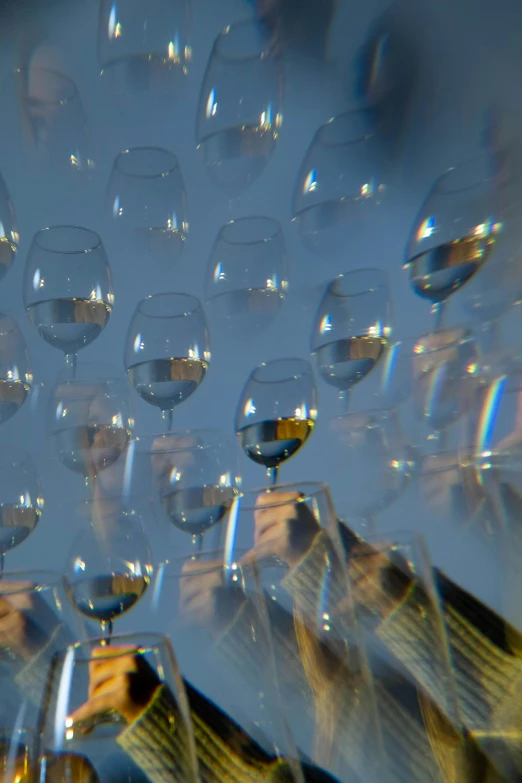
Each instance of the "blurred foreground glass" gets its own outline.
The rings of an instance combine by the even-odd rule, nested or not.
[[[0,783],[30,783],[34,782],[35,765],[37,753],[37,744],[34,730],[22,728],[5,728],[0,725]]]
[[[178,259],[182,252],[188,231],[187,208],[184,183],[177,158],[174,154],[164,149],[149,147],[126,149],[116,157],[108,185],[107,196],[107,213],[114,225],[118,239],[126,249],[145,256],[149,259],[172,262]]]
[[[38,523],[44,507],[44,501],[42,489],[36,469],[30,456],[19,451],[8,444],[4,444],[0,456],[0,578],[3,569],[4,557],[7,552],[22,543],[32,532]]]
[[[382,179],[382,163],[380,159],[379,142],[369,125],[367,113],[361,111],[345,113],[331,119],[318,130],[306,154],[297,178],[293,201],[293,220],[307,248],[324,259],[333,260],[346,257],[347,248],[373,228],[376,216],[376,209],[382,201],[385,189]]]
[[[18,231],[14,209],[8,190],[3,178],[0,173],[0,281],[2,280],[14,261],[20,239]]]
[[[317,414],[317,392],[312,368],[306,360],[290,358],[263,363],[252,371],[240,396],[236,413],[235,430],[245,454],[256,463],[265,466],[267,478],[272,485],[277,484],[280,465],[294,455],[305,443],[313,431]]]
[[[197,762],[187,699],[170,642],[158,634],[120,635],[113,638],[113,646],[109,648],[103,646],[104,639],[95,639],[72,645],[54,656],[48,680],[42,718],[41,752],[45,754],[76,754],[84,756],[96,771],[101,783],[114,779],[114,774],[120,779],[133,779],[129,767],[132,763],[132,750],[125,739],[125,723],[133,724],[136,718],[150,703],[153,698],[160,699],[166,720],[177,728],[171,734],[173,751],[167,755],[170,763],[175,758],[177,780],[197,783]],[[112,681],[115,687],[101,699],[95,697],[91,699],[91,688],[100,669],[105,669],[108,681]],[[118,676],[122,671],[132,673],[134,685],[131,698],[127,700],[128,694],[117,689]],[[140,755],[137,760],[143,764],[141,775],[153,775],[159,761],[154,753],[153,766]],[[134,709],[132,717],[122,706],[123,701],[131,702]],[[110,722],[106,721],[108,713],[115,718]],[[84,706],[83,717],[78,711]]]
[[[375,367],[385,353],[391,331],[391,300],[387,274],[378,269],[363,269],[340,275],[329,284],[323,296],[316,314],[311,337],[311,353],[314,357],[319,374],[324,381],[338,390],[340,397],[348,408],[352,387],[363,380]]]
[[[283,78],[280,60],[271,40],[266,37],[261,26],[253,20],[231,24],[222,31],[215,41],[201,88],[196,124],[196,142],[202,152],[206,171],[212,182],[231,197],[238,197],[261,175],[271,159],[282,124]]]
[[[449,170],[434,183],[415,221],[406,252],[406,261],[404,266],[409,272],[411,284],[415,293],[431,301],[436,330],[442,326],[446,304],[449,297],[471,279],[489,259],[501,237],[503,227],[498,190],[491,159],[484,157],[471,160]]]
[[[166,432],[171,431],[174,408],[194,393],[205,377],[210,359],[210,340],[205,313],[200,301],[191,295],[178,293],[165,293],[147,297],[138,304],[128,329],[125,347],[125,365],[129,381],[139,396],[151,405],[160,408]]]
[[[30,393],[33,382],[33,377],[26,345],[24,338],[16,322],[7,315],[0,314],[0,425],[8,421],[22,406]]]
[[[28,163],[52,167],[52,174],[57,170],[67,171],[77,174],[88,174],[94,167],[91,151],[91,141],[84,108],[75,83],[67,76],[59,72],[41,68],[32,67],[27,69],[17,69],[10,74],[5,83],[2,105],[6,108],[3,125],[12,150],[14,141],[18,159],[24,161],[29,157]]]
[[[23,292],[24,305],[29,319],[40,335],[47,343],[64,352],[66,367],[74,378],[78,351],[92,343],[108,324],[114,302],[114,295],[108,259],[100,237],[93,231],[78,226],[55,226],[43,229],[34,236],[27,258],[24,271]]]
[[[214,243],[206,274],[205,295],[211,314],[217,325],[225,327],[228,335],[248,339],[266,329],[280,312],[288,285],[288,266],[285,242],[280,224],[275,219],[264,217],[253,217],[234,220],[222,227]]]
[[[98,33],[98,58],[101,69],[101,81],[111,96],[135,109],[137,114],[143,110],[143,101],[151,97],[167,105],[176,98],[185,80],[192,57],[190,38],[190,0],[101,0]]]

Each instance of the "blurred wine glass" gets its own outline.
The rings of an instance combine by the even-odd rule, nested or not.
[[[274,219],[263,217],[253,217],[234,220],[222,227],[214,243],[206,275],[205,294],[211,315],[216,323],[225,327],[229,335],[249,338],[267,328],[280,311],[288,285],[288,268],[285,242],[280,224]]]
[[[263,173],[273,154],[282,123],[283,80],[280,60],[271,40],[264,33],[263,28],[253,20],[228,25],[220,34],[214,44],[201,89],[196,124],[196,141],[202,153],[207,173],[212,182],[232,197],[240,196]]]
[[[37,743],[34,729],[15,727],[9,728],[0,727],[0,783],[31,783],[34,779],[34,774],[37,751]]]
[[[138,304],[128,329],[125,348],[125,364],[129,381],[140,397],[150,404],[160,409],[167,431],[172,431],[172,417],[174,408],[194,393],[206,375],[211,356],[210,351],[210,341],[205,314],[200,301],[191,295],[175,293],[164,293],[145,298]]]
[[[272,485],[277,484],[280,465],[294,455],[306,442],[313,431],[317,414],[317,392],[312,368],[306,360],[290,358],[262,363],[251,373],[240,396],[235,419],[235,428],[241,447],[250,459],[266,468],[267,478]]]
[[[74,609],[89,620],[100,623],[102,637],[110,644],[114,620],[132,609],[145,594],[152,575],[152,557],[148,541],[144,531],[144,520],[140,514],[130,509],[123,511],[112,503],[106,504],[97,500],[83,504],[81,517],[87,510],[90,516],[89,523],[76,535],[70,550],[65,571],[66,586],[69,599]]]
[[[93,765],[86,756],[76,753],[45,753],[39,761],[40,766],[38,783],[62,783],[62,781],[74,781],[74,783],[101,783],[98,775]],[[23,779],[19,783],[24,783]]]
[[[107,190],[107,213],[112,221],[118,238],[124,247],[147,257],[170,262],[177,260],[182,252],[188,231],[187,210],[185,188],[178,161],[174,154],[164,149],[149,147],[141,147],[123,151],[115,159]]]
[[[3,105],[10,108],[5,113],[5,129],[10,140],[14,140],[22,160],[26,159],[28,151],[32,161],[70,172],[89,174],[94,167],[91,151],[90,136],[85,113],[77,87],[71,78],[60,72],[43,68],[32,67],[13,71],[5,83]]]
[[[0,453],[0,577],[3,569],[4,557],[7,552],[22,543],[32,532],[38,523],[44,506],[44,499],[42,489],[35,466],[29,455],[19,452],[11,446],[4,444]]]
[[[36,233],[27,257],[24,273],[23,291],[24,305],[29,319],[43,339],[52,346],[64,352],[66,367],[72,377],[75,373],[77,352],[94,341],[106,326],[109,320],[114,302],[114,295],[109,264],[102,241],[96,233],[85,228],[74,226],[56,226],[43,229]]]
[[[101,69],[102,83],[111,95],[126,104],[130,103],[138,111],[143,109],[143,101],[148,98],[168,102],[177,96],[187,74],[192,56],[190,40],[190,0],[117,0],[101,0],[98,33],[98,58]]]
[[[415,221],[406,252],[405,268],[409,271],[411,284],[415,293],[432,302],[432,312],[435,317],[435,328],[442,327],[447,299],[472,278],[490,258],[503,228],[500,205],[492,163],[487,157],[471,160],[449,170],[435,181]]]
[[[315,359],[319,374],[325,382],[339,390],[339,396],[345,399],[347,407],[353,386],[363,380],[375,367],[385,353],[391,332],[391,301],[387,275],[383,271],[375,269],[361,269],[338,276],[327,288],[317,311],[311,337],[311,352]]]
[[[14,261],[20,239],[18,231],[14,209],[7,187],[0,173],[0,280],[2,280]]]
[[[345,255],[350,242],[358,239],[371,229],[375,219],[375,209],[381,202],[385,189],[382,179],[382,166],[377,138],[370,128],[367,114],[362,111],[353,111],[332,118],[318,130],[306,154],[297,178],[293,201],[293,220],[307,248],[315,254],[327,259],[335,259]]]
[[[33,383],[33,376],[31,371],[29,358],[24,338],[15,321],[7,315],[0,314],[0,424],[4,423],[17,413],[27,399]]]
[[[88,487],[92,482],[94,490],[98,474],[112,466],[126,450],[134,427],[130,392],[124,376],[111,368],[100,365],[81,364],[75,379],[69,379],[66,373],[58,380],[51,393],[48,411],[48,434],[60,462],[70,470],[83,476]]]

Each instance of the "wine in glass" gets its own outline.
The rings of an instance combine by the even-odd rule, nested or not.
[[[108,324],[114,302],[114,296],[109,263],[100,237],[91,230],[75,226],[56,226],[43,229],[35,235],[25,264],[23,290],[24,304],[29,319],[40,335],[47,343],[64,352],[66,365],[71,376],[74,377],[77,352],[92,343]]]
[[[262,27],[253,20],[230,24],[220,33],[214,44],[201,89],[196,124],[196,138],[198,147],[202,152],[207,173],[212,182],[232,197],[240,196],[263,172],[273,155],[282,123],[283,78],[280,59],[271,39],[267,38]]]
[[[315,381],[312,368],[306,360],[291,358],[263,363],[254,369],[247,381],[240,397],[236,414],[235,429],[241,446],[248,457],[255,462],[265,466],[269,483],[277,485],[279,466],[294,455],[305,443],[313,431],[317,415],[317,397]]]
[[[281,227],[277,220],[265,217],[250,217],[231,221],[221,229],[214,243],[206,274],[205,293],[210,312],[217,323],[227,328],[228,334],[248,338],[266,328],[279,313],[288,287],[288,267],[285,243]]]
[[[0,280],[2,280],[14,261],[20,239],[17,227],[13,205],[5,183],[0,173]]]
[[[188,231],[187,209],[185,188],[178,161],[175,155],[167,150],[153,147],[140,147],[123,151],[116,157],[108,185],[107,198],[107,212],[116,230],[118,238],[125,247],[148,257],[171,262],[176,260],[181,255]]]
[[[476,274],[490,257],[502,231],[502,223],[500,201],[491,160],[486,157],[471,160],[449,170],[434,183],[415,221],[406,252],[406,262],[404,266],[409,272],[411,284],[415,293],[431,301],[436,329],[442,327],[447,300]]]
[[[7,552],[22,543],[32,532],[38,523],[44,506],[44,497],[36,469],[29,455],[21,453],[10,446],[4,444],[0,457],[0,577],[3,570],[4,557]]]
[[[206,375],[210,360],[210,341],[205,314],[200,301],[189,294],[166,293],[147,297],[139,303],[133,316],[127,334],[125,350],[125,364],[129,381],[140,397],[150,404],[160,409],[167,431],[172,431],[173,409],[194,393]]]
[[[0,424],[4,423],[17,413],[27,399],[33,383],[33,377],[30,367],[28,354],[24,338],[16,322],[8,316],[0,314]]]
[[[391,305],[387,274],[377,269],[361,269],[338,276],[327,286],[316,315],[311,338],[311,352],[315,359],[319,374],[325,382],[337,389],[348,406],[351,389],[372,371],[385,354],[391,332]]]

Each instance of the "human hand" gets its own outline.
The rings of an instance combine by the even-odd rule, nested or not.
[[[45,646],[54,630],[60,623],[59,619],[41,597],[34,593],[32,583],[3,580],[0,583],[0,648],[19,656],[28,662]]]
[[[110,647],[105,646],[94,649],[92,659],[89,664],[89,682],[88,701],[68,717],[71,726],[81,721],[87,721],[99,715],[114,711],[120,714],[129,724],[137,719],[150,702],[160,684],[158,677],[136,649],[128,646],[115,645]]]
[[[224,578],[224,566],[222,561],[209,561],[201,562],[190,560],[184,564],[180,581],[180,591],[179,608],[181,617],[187,626],[203,627],[213,634],[219,634],[231,623],[242,604],[246,600],[240,586],[234,589],[234,585],[225,587]],[[240,575],[240,568],[235,574]]]

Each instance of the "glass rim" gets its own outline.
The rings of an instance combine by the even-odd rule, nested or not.
[[[0,582],[0,595],[14,595],[22,593],[51,589],[56,586],[64,586],[64,576],[59,572],[48,569],[16,569],[12,570],[3,570]],[[2,588],[4,584],[8,584],[7,579],[19,577],[25,577],[27,582],[31,582],[31,586],[14,590],[9,590],[7,594]],[[37,581],[28,579],[32,576],[40,577]]]
[[[254,19],[243,19],[231,23],[222,29],[215,39],[213,47],[213,54],[218,58],[224,62],[248,62],[262,59],[268,55],[273,49],[273,39],[267,38],[265,42],[260,34]],[[237,54],[239,55],[228,54],[223,51],[223,44],[227,41],[227,37],[232,33],[234,34],[245,29],[249,29],[258,32],[259,40],[259,44],[251,54]]]
[[[102,246],[102,241],[99,235],[93,230],[83,227],[75,225],[56,225],[46,227],[37,231],[33,238],[33,242],[37,247],[45,252],[62,255],[86,255],[98,249]],[[84,247],[80,249],[63,250],[54,248],[42,243],[42,239],[46,236],[50,236],[54,232],[60,231],[65,229],[79,236],[92,237],[92,241],[88,247]]]
[[[389,290],[389,278],[386,271],[373,267],[350,270],[349,272],[341,273],[334,278],[326,287],[325,296],[332,295],[341,298],[345,298],[359,296],[377,289]],[[341,287],[348,280],[355,280],[359,277],[364,278],[367,274],[371,278],[372,274],[378,279],[373,286],[361,283],[355,286],[353,290],[345,294]]]
[[[156,441],[178,438],[193,436],[209,436],[214,439],[213,444],[204,440],[192,446],[177,446],[174,444],[166,450],[147,448],[146,453],[157,454],[163,454],[187,451],[196,448],[206,449],[233,442],[232,438],[228,436],[224,430],[220,430],[216,428],[195,428],[185,430],[162,432],[155,434],[149,434],[137,435],[131,438],[129,445],[135,442],[139,449],[139,444],[152,445]]]
[[[482,177],[479,175],[470,177],[470,183],[459,186],[453,186],[447,187],[445,183],[450,183],[455,179],[462,176],[466,169],[480,163],[483,167],[488,159],[488,155],[479,155],[467,159],[453,166],[451,166],[436,179],[433,186],[433,191],[443,194],[448,194],[465,192],[477,188],[482,187],[493,181],[493,173]]]
[[[115,654],[114,650],[119,643],[132,642],[133,639],[137,642],[144,641],[146,644],[135,644],[134,653],[141,654],[147,650],[157,647],[165,647],[170,648],[170,643],[169,639],[166,635],[156,632],[147,632],[141,633],[119,633],[111,635],[111,645],[105,645],[105,637],[97,636],[75,642],[62,649],[57,651],[54,655],[55,659],[64,659],[71,651],[75,652],[85,649],[87,653],[85,657],[74,654],[74,660],[88,662],[94,659],[90,653],[94,648],[99,649],[106,647],[107,651],[106,655],[97,654],[94,658],[101,660],[108,658],[112,659],[132,654],[130,650],[125,650]]]
[[[232,219],[219,230],[218,239],[222,239],[225,243],[236,246],[246,246],[262,244],[274,240],[278,235],[282,234],[282,226],[276,219],[268,216],[256,215]],[[250,223],[252,226],[257,222],[272,226],[273,230],[256,239],[248,240],[237,240],[227,235],[236,228],[240,229]]]
[[[0,339],[6,337],[14,332],[18,332],[23,339],[23,334],[16,320],[11,316],[4,312],[0,312]],[[10,328],[5,331],[1,331],[1,324],[4,319],[10,323]]]
[[[390,416],[390,418],[398,418],[398,414],[396,409],[389,406],[383,407],[374,407],[357,411],[350,411],[336,416],[330,421],[330,425],[332,425],[336,422],[343,420],[349,420],[358,418],[366,418],[372,415],[381,414]]]
[[[310,374],[313,378],[313,372],[311,364],[307,359],[303,359],[299,357],[286,357],[288,358],[275,359],[260,363],[252,372],[250,376],[250,380],[254,380],[258,383],[264,384],[281,383],[293,380]],[[276,379],[264,380],[258,376],[268,367],[273,367],[279,364],[283,366],[287,365],[291,362],[295,362],[295,365],[302,368],[296,373],[291,373],[290,370]]]
[[[171,292],[152,294],[145,297],[138,303],[136,311],[145,317],[149,318],[164,319],[170,319],[186,317],[191,315],[199,309],[203,310],[201,302],[198,298],[190,294]],[[147,310],[148,306],[153,302],[159,302],[160,300],[167,301],[175,298],[180,301],[185,301],[192,304],[181,312],[175,312],[170,315],[156,314]]]
[[[167,578],[183,576],[189,577],[195,574],[193,571],[185,575],[182,571],[183,564],[188,563],[201,562],[205,567],[195,573],[199,574],[213,571],[223,567],[227,567],[228,554],[233,554],[240,555],[240,558],[234,557],[231,562],[241,567],[241,557],[253,551],[245,547],[237,548],[224,545],[222,547],[205,552],[176,557],[169,557],[162,561],[156,566],[155,573],[155,581],[159,581],[167,572]],[[173,572],[172,568],[179,569]],[[214,560],[209,558],[214,555]]]
[[[56,69],[41,67],[25,67],[21,68],[16,68],[11,71],[13,76],[19,76],[23,75],[27,77],[32,73],[45,73],[54,77],[56,77],[70,88],[71,94],[64,98],[57,100],[46,100],[38,99],[40,103],[55,106],[65,105],[78,97],[78,89],[73,79],[64,73]]]
[[[263,487],[240,491],[237,498],[240,512],[243,510],[252,511],[262,508],[277,508],[286,506],[290,504],[305,503],[313,499],[320,494],[325,494],[331,500],[330,491],[327,482],[312,481],[307,482],[295,482],[287,484],[279,484],[273,487]],[[260,506],[253,500],[248,505],[244,505],[244,500],[251,498],[257,499],[260,495],[280,494],[284,492],[294,492],[299,493],[297,497],[291,500],[287,499],[264,504]]]
[[[465,324],[460,325],[450,326],[433,332],[429,332],[421,335],[416,335],[407,336],[390,340],[388,344],[388,352],[393,350],[396,345],[409,344],[411,348],[408,353],[415,356],[432,355],[444,350],[451,348],[468,341],[475,343],[478,349],[479,344],[471,328]],[[441,345],[428,346],[417,352],[413,350],[423,340],[440,335],[453,332],[457,335],[460,330],[461,334],[453,339]]]
[[[179,169],[179,162],[177,156],[165,148],[153,146],[141,146],[139,147],[132,147],[121,151],[116,157],[114,163],[114,168],[123,175],[135,179],[156,179],[170,175]],[[161,155],[165,157],[165,159],[170,158],[171,162],[171,166],[158,167],[157,173],[139,173],[127,170],[121,164],[138,153],[149,153]]]
[[[324,138],[335,126],[352,118],[356,118],[360,119],[362,127],[367,119],[367,113],[362,109],[353,109],[332,117],[319,128],[316,133],[316,138],[324,147],[339,147],[360,144],[365,142],[373,137],[373,133],[367,128],[358,132],[353,134],[353,138],[349,138],[337,141]]]

